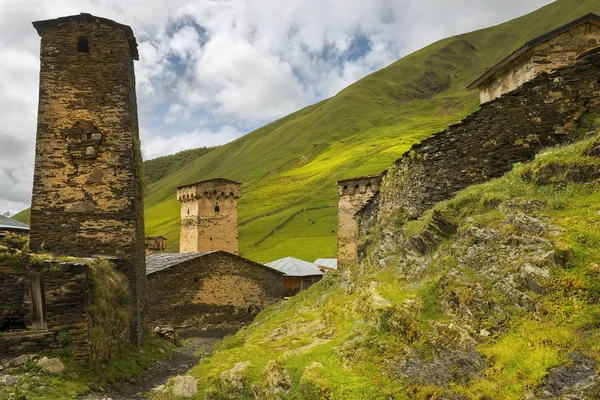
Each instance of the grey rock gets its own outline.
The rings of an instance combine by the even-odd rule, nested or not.
[[[38,361],[37,365],[41,368],[48,372],[53,373],[58,373],[62,372],[65,368],[62,362],[57,358],[50,358],[44,357]]]
[[[190,376],[178,376],[173,379],[174,383],[172,392],[174,396],[187,398],[192,397],[198,392],[197,386],[198,380]]]
[[[20,366],[24,364],[28,361],[29,361],[29,357],[27,355],[23,354],[15,358],[8,362],[8,365],[12,367]]]

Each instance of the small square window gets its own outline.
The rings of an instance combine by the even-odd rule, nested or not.
[[[78,37],[78,52],[83,53],[89,53],[89,48],[88,37],[85,37],[81,36],[83,37]]]

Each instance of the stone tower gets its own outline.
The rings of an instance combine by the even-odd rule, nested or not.
[[[378,192],[381,181],[381,175],[373,175],[369,176],[359,177],[343,180],[337,182],[337,189],[339,198],[338,209],[338,247],[337,252],[338,264],[338,268],[342,269],[346,268],[357,261],[357,245],[358,225],[355,219],[356,213],[367,204],[368,201]]]
[[[218,178],[178,187],[177,192],[177,200],[181,202],[180,253],[220,250],[235,254],[239,253],[238,240],[237,202],[241,195],[241,184],[230,180]]]
[[[32,23],[41,38],[40,58],[41,64],[33,195],[32,199],[30,241],[32,250],[84,257],[96,255],[115,257],[119,267],[127,277],[134,302],[131,329],[132,338],[139,339],[145,330],[146,279],[141,161],[133,60],[138,60],[136,40],[130,27],[88,13]]]

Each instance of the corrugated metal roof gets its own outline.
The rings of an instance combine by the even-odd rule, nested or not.
[[[146,269],[147,275],[164,270],[178,264],[198,258],[211,253],[212,252],[193,252],[191,253],[161,253],[148,255],[146,258]]]
[[[306,261],[291,257],[287,257],[264,264],[268,267],[279,271],[283,273],[288,276],[295,276],[299,277],[304,276],[312,276],[323,275],[322,271],[318,269],[317,265]]]
[[[25,231],[29,231],[30,227],[29,226],[25,224],[8,217],[0,215],[0,230],[5,229],[16,229]]]
[[[320,258],[316,260],[312,263],[318,266],[321,266],[337,270],[337,259],[335,258]]]

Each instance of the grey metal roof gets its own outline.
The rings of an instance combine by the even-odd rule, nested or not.
[[[316,260],[312,263],[318,266],[321,266],[337,270],[337,258],[320,258]]]
[[[148,255],[146,258],[146,269],[147,275],[164,270],[178,264],[198,258],[213,252],[193,252],[191,253],[161,253]]]
[[[0,230],[5,229],[14,229],[26,231],[29,231],[30,227],[27,225],[11,218],[4,216],[0,215]]]
[[[305,276],[310,276],[323,275],[323,272],[314,264],[306,261],[291,257],[287,257],[264,264],[268,267],[279,271],[283,273],[288,276],[294,276],[298,277]]]

